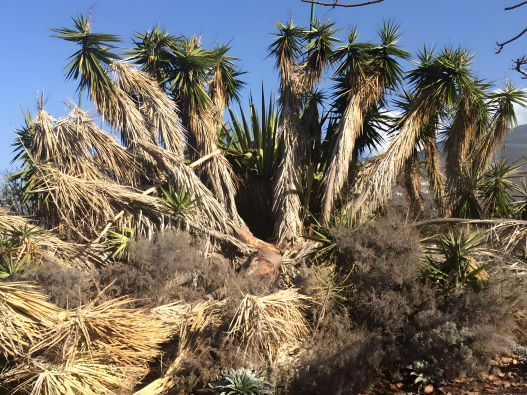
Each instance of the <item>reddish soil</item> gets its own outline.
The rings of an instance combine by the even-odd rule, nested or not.
[[[502,358],[498,365],[501,372],[495,375],[486,375],[479,378],[458,378],[451,381],[447,381],[433,388],[430,386],[426,388],[422,388],[418,391],[415,387],[411,387],[406,383],[389,383],[368,393],[368,395],[380,395],[395,394],[400,395],[427,394],[460,395],[507,394],[527,394],[527,364],[516,360],[512,358]]]

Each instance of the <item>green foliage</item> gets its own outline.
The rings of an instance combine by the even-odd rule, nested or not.
[[[137,64],[141,65],[141,70],[150,74],[160,82],[166,79],[170,70],[170,62],[173,56],[169,49],[177,40],[177,38],[169,34],[164,27],[156,26],[155,28],[147,30],[143,33],[136,32],[135,39],[132,39],[135,45],[133,49],[126,52],[131,55],[127,60],[132,60]]]
[[[341,249],[336,238],[332,233],[332,229],[339,227],[352,230],[352,231],[356,229],[361,225],[356,221],[356,217],[351,208],[350,209],[336,210],[331,216],[327,227],[321,225],[315,218],[311,229],[314,235],[304,235],[304,238],[322,243],[322,247],[318,248],[315,252],[313,257],[315,261],[323,265],[328,264],[335,263],[341,253]],[[372,217],[367,223],[374,221],[375,217]]]
[[[116,260],[129,260],[129,245],[130,241],[135,239],[135,230],[127,227],[123,227],[119,232],[109,230],[106,237],[105,246],[107,251],[113,252],[111,256]]]
[[[214,390],[215,394],[222,395],[263,395],[273,393],[271,385],[266,382],[267,377],[267,373],[266,371],[261,374],[251,369],[241,368],[236,370],[232,370],[228,372],[223,372],[218,380],[214,383],[209,384]]]
[[[523,199],[518,201],[514,204],[516,205],[515,209],[522,219],[527,219],[527,183],[525,178],[524,177],[521,181],[521,186],[517,188]]]
[[[234,62],[240,60],[239,58],[227,55],[227,52],[232,48],[227,44],[222,45],[217,45],[212,51],[212,56],[213,66],[212,74],[219,73],[221,78],[222,88],[226,94],[226,104],[228,104],[229,100],[234,100],[239,103],[240,101],[240,92],[246,84],[238,78],[236,78],[246,73],[238,70],[237,66]]]
[[[442,234],[438,236],[439,240],[438,245],[426,249],[423,261],[424,271],[425,275],[434,280],[446,285],[451,289],[454,287],[463,287],[467,286],[478,292],[480,287],[476,276],[485,270],[490,264],[484,265],[478,268],[473,268],[471,255],[478,247],[481,243],[484,237],[477,232],[473,232],[467,236],[461,232],[457,237],[451,232],[447,235]],[[422,240],[427,241],[431,238]]]
[[[4,257],[4,262],[0,262],[0,279],[4,280],[9,278],[14,275],[22,271],[22,269],[30,262],[28,254],[20,258],[16,257],[11,254],[6,254]]]
[[[246,179],[252,174],[259,181],[270,181],[276,171],[280,157],[277,143],[279,123],[279,115],[274,100],[270,97],[268,106],[266,108],[264,91],[262,86],[262,99],[261,118],[251,96],[250,98],[248,118],[240,105],[240,117],[229,106],[230,122],[222,127],[218,144],[231,164],[234,170],[241,179]]]
[[[73,18],[75,26],[75,30],[66,28],[58,29],[49,29],[60,34],[51,36],[78,44],[81,48],[70,57],[71,61],[66,67],[66,80],[72,78],[76,80],[80,77],[80,82],[77,90],[82,92],[85,88],[89,92],[105,92],[109,89],[111,82],[104,70],[102,65],[107,65],[120,57],[109,51],[118,47],[108,44],[108,42],[117,42],[121,41],[121,37],[113,35],[100,33],[92,33],[91,16],[91,12],[87,19],[83,14],[77,14],[77,19]]]
[[[182,111],[188,113],[195,107],[202,109],[206,109],[210,104],[210,99],[205,90],[204,83],[208,78],[210,70],[214,63],[215,56],[211,51],[201,48],[201,44],[197,36],[189,38],[182,37],[172,42],[169,48],[173,54],[170,64],[170,72],[166,80],[169,82],[169,88],[177,102],[179,103]]]
[[[411,372],[409,376],[416,376],[413,384],[421,386],[426,386],[429,384],[438,384],[443,381],[442,377],[443,371],[434,365],[425,361],[421,360],[405,367]]]
[[[514,197],[508,191],[514,191],[521,192],[521,189],[513,182],[509,180],[515,171],[523,165],[511,166],[513,165],[505,166],[505,161],[501,161],[500,163],[492,164],[487,170],[484,176],[483,181],[481,186],[484,209],[490,217],[499,217],[510,218],[515,212],[513,205],[515,201]]]
[[[457,202],[454,207],[452,214],[453,217],[475,219],[480,219],[484,217],[483,210],[479,202],[479,195],[482,185],[483,176],[478,175],[477,171],[472,168],[462,167],[458,172],[460,191],[459,195],[457,197]]]
[[[168,190],[166,192],[162,187],[161,189],[167,199],[162,202],[178,216],[184,216],[193,213],[197,206],[197,199],[192,199],[193,193],[187,189],[186,185],[185,183],[177,194],[173,186],[169,184]]]

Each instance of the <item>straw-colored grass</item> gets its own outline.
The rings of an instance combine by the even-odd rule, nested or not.
[[[137,107],[143,115],[145,124],[153,138],[154,141],[158,141],[163,143],[167,150],[182,157],[184,146],[184,129],[178,116],[178,111],[174,101],[169,98],[162,90],[158,82],[151,78],[148,74],[138,70],[127,63],[119,62],[113,62],[110,66],[109,71],[110,75],[115,78],[117,86],[129,95],[133,94],[137,101]]]
[[[131,391],[143,376],[144,372],[126,367],[108,364],[101,355],[94,354],[85,354],[69,366],[53,364],[42,357],[33,358],[0,375],[4,384],[18,383],[10,393],[15,394],[48,395],[113,395],[127,389]]]
[[[310,328],[305,316],[305,312],[308,307],[307,302],[310,298],[298,293],[298,289],[287,289],[267,296],[259,297],[248,294],[245,295],[231,323],[228,335],[228,340],[235,340],[245,349],[245,353],[250,350],[268,358],[271,362],[275,361],[281,349],[304,339],[310,334]]]
[[[199,341],[199,335],[207,328],[211,326],[217,326],[220,322],[220,313],[217,307],[222,303],[215,302],[211,303],[203,303],[193,308],[189,305],[183,305],[175,303],[159,307],[153,310],[154,314],[160,316],[168,322],[175,324],[175,328],[179,328],[179,350],[178,355],[161,378],[154,381],[140,390],[134,393],[134,395],[160,395],[164,394],[177,384],[178,378],[178,373],[182,367],[182,363],[197,346]]]
[[[22,356],[32,346],[43,339],[43,330],[52,328],[58,321],[58,317],[60,309],[47,301],[47,297],[33,290],[36,287],[24,282],[10,282],[8,283],[0,283],[0,352],[6,357]]]
[[[98,297],[86,305],[70,311],[65,311],[60,314],[61,321],[45,333],[43,340],[33,346],[29,352],[48,351],[52,350],[60,356],[68,368],[78,361],[79,355],[95,353],[105,356],[104,360],[122,366],[140,368],[146,368],[148,362],[160,356],[160,344],[168,339],[171,331],[163,322],[152,315],[146,310],[127,307],[134,301],[125,297],[105,301],[97,304],[98,300],[103,296],[103,291]]]
[[[11,215],[4,209],[0,207],[0,237],[5,238],[10,238],[14,234],[29,233],[30,237],[20,239],[15,247],[8,250],[0,251],[6,253],[13,253],[19,258],[25,255],[30,255],[32,262],[38,264],[43,252],[57,259],[63,264],[67,266],[74,266],[80,268],[86,268],[95,263],[102,263],[107,259],[102,245],[96,244],[76,244],[65,241],[58,237],[58,235],[51,231],[47,231],[30,223],[27,218],[15,215]]]

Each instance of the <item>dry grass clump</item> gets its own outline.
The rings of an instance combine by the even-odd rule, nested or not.
[[[38,395],[103,395],[114,394],[118,391],[131,391],[135,385],[141,378],[143,372],[126,367],[109,365],[104,355],[99,355],[91,353],[78,358],[70,366],[52,364],[42,357],[30,359],[0,376],[5,384],[20,383],[10,393]]]
[[[134,301],[123,296],[122,298],[108,300],[98,304],[96,299],[87,304],[72,311],[63,311],[60,315],[62,322],[58,323],[47,332],[43,340],[31,348],[30,352],[53,349],[57,355],[61,355],[66,364],[73,365],[77,359],[77,355],[94,352],[106,355],[106,359],[123,366],[146,368],[146,363],[161,355],[159,344],[167,340],[171,331],[166,325],[143,309],[133,309],[126,306]]]
[[[308,306],[307,302],[310,298],[304,295],[299,294],[297,289],[288,289],[279,291],[270,295],[259,297],[248,294],[245,295],[231,323],[229,331],[229,338],[236,339],[241,345],[245,345],[245,353],[249,350],[265,354],[272,363],[278,356],[281,350],[286,346],[306,338],[311,331],[305,315]]]
[[[0,350],[3,354],[5,358],[19,356],[23,355],[27,349],[44,338],[43,330],[52,328],[56,324],[60,310],[55,306],[47,302],[47,297],[32,290],[37,287],[24,282],[12,282],[10,283],[0,283]]]
[[[98,244],[76,244],[65,241],[52,231],[48,231],[38,226],[33,225],[27,218],[10,214],[4,209],[0,207],[0,239],[5,240],[4,246],[0,249],[0,253],[13,254],[19,259],[27,254],[33,263],[40,263],[42,257],[42,253],[45,252],[57,259],[66,266],[74,266],[85,269],[94,264],[100,264],[106,260],[106,256],[102,245]]]

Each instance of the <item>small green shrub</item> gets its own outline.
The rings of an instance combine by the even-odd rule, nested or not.
[[[251,369],[241,368],[236,370],[232,370],[228,372],[223,372],[217,381],[208,385],[213,388],[216,394],[221,395],[260,395],[271,394],[273,393],[271,385],[267,381],[267,371],[260,374],[256,371]]]
[[[442,382],[443,371],[433,364],[426,361],[420,360],[406,367],[410,372],[410,376],[416,376],[413,384],[421,386],[426,386],[429,384],[437,384]]]

